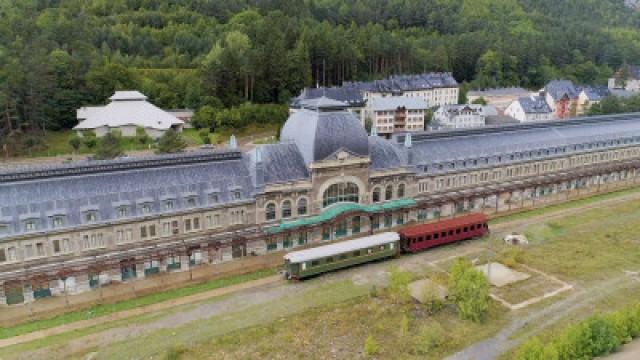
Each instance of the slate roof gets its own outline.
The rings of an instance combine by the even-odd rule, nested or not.
[[[252,172],[255,172],[258,151],[260,152],[261,160],[261,164],[264,176],[264,184],[268,184],[283,183],[298,180],[309,179],[309,174],[308,169],[301,154],[298,149],[295,143],[281,143],[277,144],[271,144],[261,145],[251,151],[250,155]]]
[[[571,80],[552,80],[545,86],[545,90],[556,102],[566,95],[570,99],[574,99],[579,95],[579,91]]]
[[[185,123],[176,117],[165,111],[146,101],[146,96],[136,91],[118,91],[109,99],[113,100],[107,105],[103,107],[91,107],[86,110],[80,109],[77,113],[78,116],[82,116],[80,123],[73,128],[77,130],[85,130],[94,129],[105,126],[113,128],[129,125],[146,128],[151,128],[161,130],[166,130],[176,125],[181,125]]]
[[[587,97],[590,101],[599,101],[608,96],[611,94],[608,88],[606,87],[598,87],[587,86],[579,88],[579,92],[584,92]]]
[[[377,170],[396,168],[401,168],[407,165],[407,156],[406,149],[378,136],[370,136],[368,139],[371,164],[371,168]]]
[[[525,97],[520,97],[518,100],[525,113],[548,113],[552,112],[552,111],[544,98],[540,96],[532,96]]]
[[[283,142],[292,142],[296,144],[306,164],[325,159],[340,150],[345,150],[357,156],[369,156],[367,134],[360,122],[354,115],[344,110],[334,111],[313,110],[304,108],[291,115],[284,125],[280,137]]]
[[[170,198],[175,199],[174,212],[188,209],[186,197],[197,196],[197,207],[209,207],[253,198],[254,187],[249,169],[249,159],[238,152],[223,153],[219,158],[213,156],[205,157],[199,152],[168,156],[160,156],[146,159],[145,167],[126,167],[141,161],[136,158],[112,161],[96,161],[91,163],[96,166],[91,173],[72,174],[75,170],[82,169],[81,165],[49,167],[31,170],[34,174],[52,172],[54,176],[26,178],[27,169],[4,171],[5,180],[0,181],[0,219],[10,220],[10,230],[8,235],[16,235],[25,232],[23,221],[28,218],[37,220],[37,228],[35,232],[52,229],[52,223],[49,218],[52,214],[65,214],[65,228],[83,225],[83,211],[98,210],[98,223],[117,220],[119,206],[129,204],[129,217],[149,216],[141,213],[138,205],[150,202],[153,214],[163,213],[162,201]],[[24,179],[6,180],[12,174],[24,175]],[[241,199],[233,199],[231,191],[240,190]],[[218,202],[211,202],[210,193],[217,193]],[[68,174],[59,173],[55,176],[55,170],[66,170]],[[163,165],[169,159],[177,160]],[[197,158],[201,161],[191,161]]]
[[[429,108],[425,100],[419,97],[397,96],[390,96],[388,97],[374,97],[371,99],[369,101],[368,107],[375,111],[380,111],[395,110],[399,108],[403,107],[409,110],[425,110]]]
[[[305,100],[316,99],[321,97],[325,97],[345,103],[348,107],[362,107],[366,104],[361,92],[357,89],[352,87],[333,87],[327,88],[322,87],[318,88],[304,88],[298,97],[294,98],[290,105],[294,108],[302,108]]]
[[[409,165],[421,167],[427,164],[429,172],[434,168],[430,165],[466,161],[469,167],[473,160],[489,158],[493,162],[499,156],[506,158],[514,154],[534,152],[536,156],[538,150],[543,150],[542,156],[549,156],[555,153],[544,154],[544,150],[563,148],[568,152],[579,152],[588,149],[574,146],[580,144],[587,146],[620,146],[624,141],[640,143],[640,113],[612,116],[578,118],[570,120],[544,122],[536,124],[522,124],[459,130],[415,133],[412,134],[411,161]],[[405,135],[394,135],[395,146],[402,146]],[[514,161],[521,160],[516,157]]]

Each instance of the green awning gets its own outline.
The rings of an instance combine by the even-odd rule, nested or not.
[[[404,208],[416,206],[416,201],[412,199],[399,199],[397,200],[389,201],[384,203],[367,205],[355,203],[339,203],[332,206],[319,215],[309,217],[293,221],[286,222],[282,222],[278,225],[266,229],[265,232],[269,234],[273,234],[305,226],[311,226],[321,224],[333,219],[338,216],[345,213],[352,212],[379,213]]]

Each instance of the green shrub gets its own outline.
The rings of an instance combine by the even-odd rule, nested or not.
[[[416,342],[415,351],[418,355],[426,355],[443,344],[446,339],[445,332],[441,325],[436,322],[434,322],[429,325],[424,326],[421,330]]]
[[[410,322],[409,317],[405,314],[403,314],[403,315],[400,322],[400,327],[402,337],[403,336],[407,336],[405,335],[409,334],[410,326]]]
[[[449,295],[455,302],[461,318],[479,322],[483,320],[489,308],[489,284],[484,274],[475,269],[467,259],[459,258],[453,264],[449,272]]]
[[[379,346],[377,342],[373,337],[372,335],[369,335],[365,341],[364,348],[364,353],[368,356],[370,356],[375,355],[379,353]]]
[[[397,303],[402,303],[410,301],[410,296],[408,288],[408,284],[411,282],[412,278],[411,274],[408,272],[399,270],[397,266],[392,266],[389,271],[389,281],[388,292],[392,300]]]
[[[516,247],[510,247],[505,249],[504,249],[499,253],[498,257],[498,261],[508,267],[514,267],[518,264],[523,263],[523,258],[524,252],[522,248]]]

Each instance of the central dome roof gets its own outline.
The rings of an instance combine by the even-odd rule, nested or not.
[[[291,115],[284,125],[281,134],[281,141],[291,141],[296,144],[304,159],[306,164],[326,159],[340,150],[346,151],[357,156],[369,156],[368,136],[364,128],[356,117],[345,109],[346,104],[323,97],[305,103],[302,108]]]

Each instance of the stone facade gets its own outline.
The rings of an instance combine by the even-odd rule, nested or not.
[[[7,224],[11,230],[0,238],[0,305],[30,302],[42,297],[75,295],[121,282],[148,281],[162,273],[191,271],[201,266],[217,267],[240,260],[392,229],[411,223],[430,221],[471,211],[490,214],[535,206],[622,187],[634,186],[640,174],[640,119],[627,115],[565,121],[560,124],[539,124],[418,134],[385,140],[369,138],[368,155],[347,143],[331,143],[335,152],[320,137],[314,140],[327,156],[312,159],[308,164],[299,159],[299,172],[292,171],[294,145],[268,145],[249,154],[224,153],[214,156],[187,154],[174,158],[158,157],[142,163],[137,160],[101,163],[98,167],[73,167],[0,173],[0,199],[22,205],[23,197],[11,197],[30,182],[43,186],[42,175],[50,186],[60,176],[63,184],[88,176],[80,172],[85,171],[106,181],[113,171],[123,183],[131,172],[150,172],[143,178],[150,183],[158,175],[150,170],[185,174],[191,171],[204,171],[209,178],[223,176],[218,167],[229,171],[228,162],[238,162],[250,170],[238,178],[250,177],[252,182],[239,185],[194,188],[189,192],[175,190],[189,199],[199,194],[197,207],[186,201],[179,207],[131,216],[107,213],[104,206],[121,206],[122,201],[99,202],[105,221],[71,223],[73,208],[66,209],[70,226],[59,228],[39,228],[34,231],[24,231],[25,219],[36,215],[8,217],[10,208],[2,208],[0,224]],[[154,210],[170,197],[164,192],[153,197]],[[152,203],[150,189],[138,193],[142,204]],[[97,199],[99,189],[90,188],[89,198]],[[352,116],[339,110],[329,116]],[[479,139],[489,142],[486,149],[480,147]],[[551,136],[559,133],[556,144]],[[324,126],[321,118],[315,126]]]

